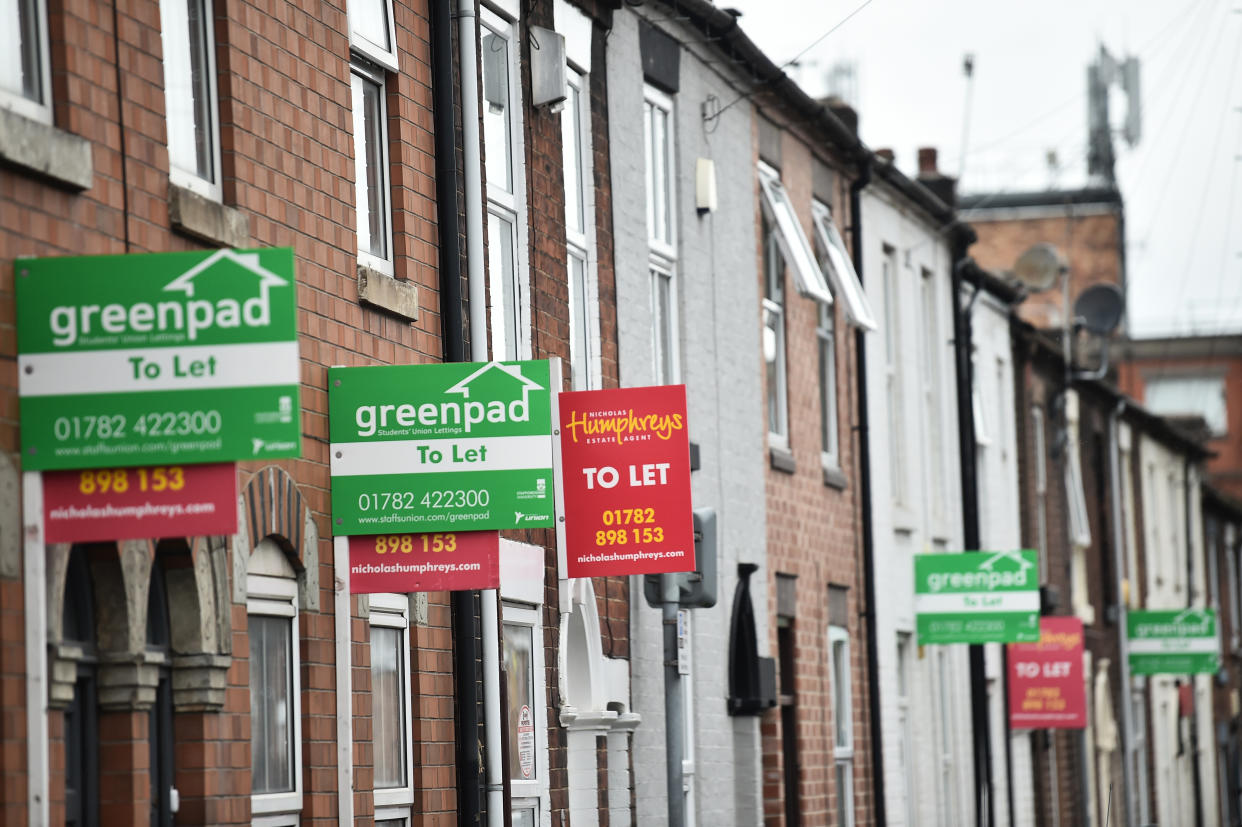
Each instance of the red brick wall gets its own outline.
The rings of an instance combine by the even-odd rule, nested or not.
[[[865,630],[859,620],[862,605],[856,464],[858,446],[854,439],[857,406],[854,338],[838,303],[833,309],[836,316],[837,413],[841,468],[848,480],[843,491],[824,484],[821,454],[821,414],[816,302],[798,294],[793,271],[785,274],[789,444],[797,469],[792,473],[769,469],[766,476],[768,625],[771,651],[776,653],[776,574],[796,574],[795,663],[800,774],[799,789],[802,823],[808,825],[834,824],[838,796],[833,771],[831,671],[827,655],[828,585],[848,587],[853,687],[854,797],[857,822],[864,825],[872,819],[867,707]],[[781,145],[781,179],[811,239],[812,152],[806,139],[786,130]],[[781,720],[779,709],[766,712],[762,721],[765,825],[785,825]],[[848,226],[848,170],[836,166],[841,188],[832,206],[842,228]],[[755,268],[763,294],[762,250],[756,250]],[[761,238],[759,196],[756,180],[756,238]],[[756,325],[763,324],[756,307]]]

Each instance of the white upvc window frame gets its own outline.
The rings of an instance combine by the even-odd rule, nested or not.
[[[838,785],[837,796],[846,798],[843,808],[848,820],[840,823],[840,827],[854,827],[855,817],[853,786],[854,781],[853,764],[855,753],[853,725],[852,670],[850,640],[847,628],[829,624],[828,629],[829,661],[832,674],[832,700],[834,783],[838,776],[838,770],[844,769],[845,785]],[[839,644],[844,650],[843,667],[844,675],[838,674],[835,650]],[[842,709],[838,703],[843,689],[846,709]],[[838,810],[842,812],[842,804],[838,800]]]
[[[899,630],[896,634],[896,702],[898,713],[898,735],[901,745],[900,771],[903,784],[905,823],[912,826],[916,824],[915,817],[917,797],[916,776],[914,757],[914,704],[912,700],[911,691],[914,675],[913,653],[915,648],[914,636],[910,630]]]
[[[0,108],[7,109],[25,117],[49,125],[53,123],[51,95],[50,44],[47,15],[46,0],[27,0],[35,16],[38,82],[38,98],[31,98],[16,90],[0,87]],[[20,26],[14,26],[8,31],[3,33],[0,45],[20,61],[22,36]]]
[[[1038,405],[1032,405],[1030,412],[1035,477],[1034,483],[1037,551],[1041,584],[1046,583],[1049,576],[1048,559],[1047,494],[1048,489],[1045,423],[1044,409]],[[1137,589],[1137,583],[1131,583],[1131,589]]]
[[[878,323],[844,242],[834,223],[831,207],[815,199],[812,203],[813,224],[816,240],[823,253],[821,260],[821,268],[828,280],[831,293],[842,300],[845,316],[848,322],[860,328],[870,331],[878,330]]]
[[[515,626],[529,629],[531,633],[532,709],[535,733],[534,778],[527,780],[513,777],[521,770],[517,767],[510,767],[510,782],[512,810],[535,808],[537,824],[549,827],[551,819],[548,797],[550,781],[548,759],[546,705],[547,689],[540,606],[520,604],[505,599],[502,603],[502,626]]]
[[[396,43],[396,33],[392,0],[349,0],[347,10],[350,32],[350,49],[363,56],[389,71],[400,72]],[[388,43],[378,43],[360,30],[358,8],[361,3],[383,4],[381,11],[385,18]]]
[[[825,304],[832,304],[833,298],[815,257],[813,250],[791,201],[780,180],[779,171],[760,160],[757,165],[762,208],[771,225],[774,236],[787,265],[793,270],[799,291],[803,295]]]
[[[673,384],[680,381],[679,320],[679,285],[677,265],[677,215],[675,145],[675,108],[673,98],[647,83],[644,87],[644,124],[645,180],[652,331],[652,363],[654,384]],[[661,112],[665,126],[662,140],[657,140],[653,115]],[[657,298],[665,285],[668,293],[667,312],[662,312]]]
[[[507,58],[505,83],[507,122],[508,163],[511,176],[511,188],[487,175],[488,247],[487,265],[493,360],[518,360],[531,358],[531,290],[529,280],[526,187],[518,20],[516,6],[504,9],[505,16],[487,5],[480,7],[480,54],[482,60],[486,39],[490,34],[499,37],[506,43]],[[511,254],[512,284],[506,285],[505,273],[493,272],[498,259],[491,248],[498,243],[508,243]],[[509,226],[508,238],[503,241],[492,236],[501,221]],[[507,308],[512,305],[515,330],[508,329]],[[486,124],[483,136],[484,148],[488,150]],[[481,104],[485,109],[490,106],[485,94]]]
[[[409,599],[405,594],[387,593],[369,594],[369,626],[399,629],[402,681],[400,698],[403,726],[400,734],[405,755],[405,772],[406,782],[403,786],[379,788],[374,789],[375,820],[405,819],[407,824],[411,817],[414,800],[414,749],[411,726],[414,712],[412,702],[411,677],[411,655],[409,639],[410,614],[409,609]],[[374,732],[373,736],[378,739],[386,733]]]
[[[884,298],[884,312],[886,404],[890,434],[888,444],[891,500],[898,511],[909,507],[909,443],[906,437],[904,375],[900,294],[900,275],[896,247],[885,243],[882,247],[881,274],[881,287]]]
[[[944,401],[942,393],[943,359],[943,342],[938,284],[933,269],[923,267],[919,279],[921,351],[922,370],[920,378],[928,465],[928,495],[934,531],[939,536],[947,536],[948,508],[946,492],[949,487],[946,457],[946,436],[944,432]]]
[[[291,697],[294,704],[292,734],[293,746],[292,771],[294,786],[292,791],[251,795],[252,824],[258,827],[282,827],[299,824],[303,805],[300,690],[300,645],[298,623],[298,585],[296,579],[256,574],[247,574],[247,615],[273,616],[287,618],[291,629],[291,668],[292,680]]]
[[[211,200],[222,201],[222,168],[221,164],[219,111],[215,49],[213,0],[160,0],[161,34],[164,57],[165,77],[164,81],[166,110],[170,182]],[[184,20],[173,11],[186,9],[191,3],[200,5],[204,23],[207,107],[209,124],[204,126],[210,133],[209,174],[206,178],[198,169],[179,162],[175,155],[173,119],[183,95],[171,89],[168,81],[169,55],[183,55],[188,63],[192,44],[180,35],[175,43],[170,40],[172,27],[188,23],[188,17]],[[190,112],[191,132],[197,136],[197,128],[193,123],[193,105],[191,96]],[[186,69],[191,73],[189,84],[193,83],[191,67],[187,65]]]
[[[572,389],[577,390],[598,389],[602,380],[598,293],[597,258],[595,234],[589,67],[585,69],[567,61],[567,103],[561,113],[563,162],[565,167],[567,266],[568,295],[570,306],[570,360]],[[581,227],[574,226],[578,223],[570,214],[570,165],[576,169],[576,201],[581,212]],[[558,25],[563,4],[558,4]]]
[[[816,332],[818,349],[821,415],[821,456],[823,468],[831,470],[840,470],[840,449],[836,359],[837,360],[835,311],[832,306],[819,303],[817,309],[818,314]]]
[[[762,302],[763,344],[765,370],[767,374],[765,386],[765,408],[767,413],[769,448],[789,449],[788,377],[787,354],[785,269],[787,265],[778,238],[780,232],[766,216],[761,217],[761,235],[764,287]]]
[[[387,85],[386,69],[356,55],[350,64],[351,100],[355,170],[356,230],[358,242],[357,256],[360,264],[389,276],[394,276],[393,233],[390,166],[388,140]],[[382,203],[379,210],[383,226],[382,230],[384,255],[379,255],[364,247],[363,226],[370,214],[369,200],[366,196],[370,189],[366,147],[364,98],[359,84],[369,84],[378,88],[378,109],[380,164],[378,180]],[[368,225],[367,236],[371,235]]]

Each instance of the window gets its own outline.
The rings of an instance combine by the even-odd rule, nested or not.
[[[1146,377],[1144,395],[1145,406],[1151,411],[1163,415],[1200,416],[1205,420],[1212,435],[1218,437],[1226,435],[1228,422],[1224,376],[1165,376]]]
[[[897,690],[899,765],[904,786],[905,824],[915,825],[916,799],[913,720],[911,706],[911,693],[913,645],[912,634],[908,632],[897,632]]]
[[[1065,480],[1067,495],[1070,540],[1076,547],[1083,548],[1090,546],[1092,541],[1085,496],[1077,441],[1071,438],[1066,447]]]
[[[52,120],[49,91],[50,85],[46,5],[42,0],[6,0],[0,7],[0,107],[8,108],[24,116],[50,124]]]
[[[820,261],[822,269],[831,284],[833,295],[842,299],[847,319],[857,326],[867,330],[875,330],[877,326],[876,320],[844,242],[833,221],[830,208],[817,200],[811,205],[816,239],[820,252]]]
[[[819,379],[821,395],[821,448],[824,468],[838,469],[840,465],[838,438],[838,419],[836,385],[836,364],[834,310],[831,306],[820,303],[818,307],[818,322],[816,330],[818,345],[819,369]]]
[[[530,296],[525,274],[525,243],[526,227],[519,65],[515,23],[484,8],[481,12],[481,54],[484,100],[483,132],[488,201],[488,263],[492,337],[492,359],[526,359],[530,351]]]
[[[885,245],[883,249],[882,274],[885,314],[885,367],[889,436],[889,463],[891,495],[894,505],[906,507],[908,499],[906,473],[906,448],[903,394],[902,345],[897,262],[895,248]]]
[[[769,447],[788,448],[788,429],[784,279],[785,263],[774,231],[766,215],[762,216],[762,234],[764,278],[763,319],[763,348],[766,370],[766,389]]]
[[[171,182],[214,200],[221,200],[221,186],[214,42],[212,30],[212,0],[160,0],[164,64],[164,78],[170,178]]]
[[[545,732],[543,721],[545,717],[542,637],[535,632],[541,629],[539,613],[535,608],[519,607],[506,604],[503,611],[503,637],[508,707],[510,785],[512,792],[513,824],[540,825],[541,794],[547,779]]]
[[[925,441],[928,448],[929,495],[933,522],[938,529],[943,529],[947,518],[945,493],[946,477],[943,428],[942,424],[941,371],[944,346],[942,342],[936,281],[931,270],[923,268],[920,283],[922,343],[920,348],[922,360],[921,371],[923,419],[926,430]]]
[[[1047,519],[1047,465],[1044,410],[1038,406],[1031,406],[1031,425],[1033,441],[1035,484],[1036,539],[1038,544],[1039,568],[1042,583],[1046,582],[1049,575],[1047,558],[1048,554]]]
[[[408,597],[400,594],[371,594],[369,600],[372,706],[372,728],[374,739],[374,776],[375,816],[378,824],[390,819],[401,825],[410,817],[414,794],[412,778],[413,752],[410,724],[412,716],[410,682],[409,611]]]
[[[653,371],[656,384],[669,384],[678,382],[676,262],[676,246],[674,145],[673,102],[671,98],[650,86],[644,86],[644,137],[646,168],[646,196],[651,297]]]
[[[299,648],[296,635],[297,621],[297,583],[294,571],[283,551],[274,541],[266,539],[252,551],[247,580],[247,620],[250,655],[249,667],[251,722],[252,811],[256,824],[297,825],[302,804],[301,777]]]
[[[957,781],[955,769],[953,740],[957,732],[953,706],[957,693],[947,647],[938,647],[936,653],[939,710],[938,719],[939,760],[941,773],[940,783],[942,796],[940,814],[942,827],[954,827],[960,823],[956,817],[957,805],[956,787]]]
[[[793,270],[801,294],[830,305],[832,298],[797,215],[775,169],[761,162],[758,167],[764,217],[771,223],[773,235],[784,259]]]
[[[854,827],[853,784],[853,714],[851,689],[852,685],[849,638],[847,628],[830,624],[828,632],[831,663],[832,691],[831,695],[834,741],[833,748],[837,817],[834,823],[843,827]]]
[[[385,87],[386,76],[384,70],[368,61],[356,58],[351,64],[356,203],[359,262],[387,275],[394,275],[389,201],[390,185],[387,141]]]
[[[569,65],[567,69],[567,98],[561,114],[566,216],[567,260],[570,312],[570,360],[572,387],[576,390],[591,389],[595,384],[598,334],[596,328],[598,317],[595,289],[593,251],[593,225],[589,98],[588,76]]]
[[[782,772],[785,823],[791,825],[801,824],[800,766],[795,652],[796,648],[795,619],[789,615],[779,614],[777,619],[779,686],[779,699],[781,730]]]
[[[347,8],[350,28],[350,49],[384,68],[396,72],[399,68],[395,44],[395,33],[393,11],[391,0],[349,0]]]

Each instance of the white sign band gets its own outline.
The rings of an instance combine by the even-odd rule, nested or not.
[[[396,441],[333,443],[330,447],[332,476],[358,476],[475,471],[498,471],[549,468],[552,461],[552,439],[545,435],[511,436],[484,438],[446,438],[442,435],[431,434],[424,437],[408,436]]]
[[[915,610],[917,614],[945,614],[978,612],[985,613],[1008,612],[1038,612],[1041,606],[1038,591],[1025,590],[1009,592],[983,592],[927,594],[915,594]]]
[[[1129,649],[1132,654],[1165,654],[1188,653],[1217,653],[1220,647],[1215,637],[1189,637],[1185,638],[1148,638],[1142,639],[1132,638],[1129,643]]]
[[[177,390],[192,390],[285,385],[300,374],[297,342],[282,342],[183,346],[19,355],[20,395],[25,397]]]

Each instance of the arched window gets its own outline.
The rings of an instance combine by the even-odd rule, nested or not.
[[[81,657],[77,659],[77,674],[72,701],[64,712],[65,777],[65,827],[92,827],[99,824],[98,761],[97,654],[95,627],[95,612],[87,546],[76,545],[71,550],[67,569],[62,619],[63,638],[65,643],[81,648]]]
[[[282,548],[270,537],[260,542],[251,554],[247,577],[247,592],[251,725],[252,813],[264,817],[263,824],[298,824],[302,801],[299,701],[300,689],[297,629],[298,596],[296,572]]]

